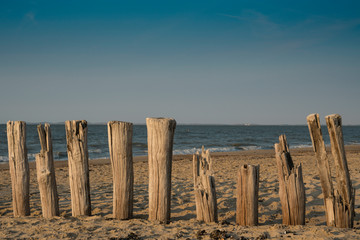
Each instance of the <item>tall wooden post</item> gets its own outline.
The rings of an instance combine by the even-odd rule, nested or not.
[[[40,123],[37,127],[38,132],[40,141],[41,149],[40,153],[35,156],[36,160],[37,178],[39,186],[43,217],[46,218],[50,218],[59,215],[59,209],[57,189],[55,174],[53,156],[52,142],[51,135],[50,125],[47,123],[45,123],[45,129]]]
[[[301,164],[294,166],[289,150],[285,135],[281,135],[279,138],[279,143],[275,145],[275,153],[278,171],[279,181],[279,194],[282,207],[283,224],[292,225],[305,225],[305,204],[306,200],[305,195],[305,191],[302,174],[302,168]]]
[[[155,221],[156,220],[165,223],[170,223],[171,183],[172,152],[173,148],[173,139],[176,125],[176,121],[174,119],[164,118],[146,118],[148,141],[148,152],[149,174],[149,220]]]
[[[236,223],[240,225],[247,226],[254,226],[258,225],[258,200],[259,178],[259,166],[251,165],[242,165],[238,172],[237,191],[236,216]]]
[[[193,164],[194,186],[195,198],[196,206],[197,220],[206,222],[204,223],[214,222],[218,222],[217,203],[215,184],[215,179],[213,175],[212,162],[209,150],[205,151],[203,146],[201,154],[198,153],[193,155]]]
[[[334,191],[332,182],[331,177],[331,173],[328,159],[323,139],[321,127],[320,123],[319,114],[311,114],[307,116],[307,121],[315,155],[317,160],[317,166],[320,178],[320,180],[324,197],[324,202],[326,217],[326,221],[328,226],[335,226],[334,198]]]
[[[90,185],[89,180],[89,166],[88,159],[87,136],[87,123],[84,119],[80,121],[75,120],[71,121],[65,121],[67,145],[69,172],[70,188],[71,194],[72,216],[91,215]]]
[[[22,121],[8,121],[7,124],[8,153],[9,153],[9,167],[11,176],[12,188],[13,208],[13,212],[15,217],[26,216],[30,215],[29,194],[29,181],[30,181],[28,160],[27,156],[26,139],[26,123]]]
[[[333,114],[325,117],[327,125],[330,138],[331,145],[331,149],[334,161],[336,172],[337,189],[335,193],[335,221],[337,227],[352,228],[354,219],[355,190],[352,186],[349,173],[345,151],[343,139],[342,124],[342,120],[341,116],[337,114]]]
[[[108,136],[110,159],[112,167],[113,179],[113,210],[114,218],[119,219],[127,219],[132,218],[133,210],[133,170],[132,147],[132,141],[133,127],[132,123],[113,121],[108,122]]]
[[[355,189],[352,188],[347,163],[344,147],[342,131],[342,121],[340,115],[336,114],[325,116],[326,120],[331,142],[331,149],[333,156],[336,169],[336,188],[334,190],[330,174],[330,170],[321,131],[319,116],[318,114],[310,114],[307,118],[308,124],[316,158],[317,158],[319,171],[323,190],[326,213],[327,221],[327,225],[345,228],[353,228],[355,196]]]

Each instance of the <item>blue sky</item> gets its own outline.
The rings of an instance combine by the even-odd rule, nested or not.
[[[360,124],[360,3],[356,1],[38,1],[0,1],[0,124],[10,120],[23,120],[29,122],[60,122],[73,119],[85,119],[91,122],[104,122],[116,120],[144,123],[146,117],[173,117],[180,123],[214,123],[235,124],[244,123],[267,124],[306,124],[306,116],[311,113],[320,113],[322,118],[327,114],[338,113],[342,115],[344,124]]]

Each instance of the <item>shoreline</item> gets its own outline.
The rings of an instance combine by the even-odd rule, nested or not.
[[[212,156],[220,157],[224,156],[235,155],[242,156],[257,155],[264,154],[269,155],[273,154],[275,159],[274,149],[257,149],[255,150],[244,150],[225,152],[210,152]],[[110,158],[100,158],[98,159],[89,159],[89,164],[92,166],[110,164]],[[294,148],[292,150],[290,146],[291,155],[296,154],[302,152],[310,152],[314,153],[312,147]],[[55,168],[60,168],[68,166],[67,161],[69,160],[66,159],[62,160],[54,160],[54,164]],[[182,160],[186,158],[192,158],[193,154],[177,154],[173,156],[173,161],[177,161]],[[360,144],[358,145],[345,145],[345,152],[352,151],[360,151]],[[133,162],[147,162],[147,154],[142,156],[133,156]],[[8,162],[0,163],[0,170],[9,170],[9,166]],[[35,161],[29,161],[29,169],[35,169],[36,165]],[[330,146],[326,146],[326,151],[327,149],[328,154],[332,154],[329,152],[331,151]]]
[[[216,156],[218,157],[232,155],[244,155],[246,156],[250,154],[270,154],[274,152],[274,149],[258,149],[254,150],[244,150],[225,152],[210,152],[211,156]],[[89,159],[89,165],[91,166],[111,164],[109,158],[101,158],[97,159]],[[54,167],[57,168],[68,167],[68,159],[62,160],[54,160]],[[182,160],[186,158],[192,158],[193,154],[177,154],[173,156],[173,161],[178,161]],[[142,156],[133,156],[133,162],[147,162],[148,155],[144,155]],[[8,162],[0,163],[0,170],[9,170],[9,166]],[[29,169],[35,169],[36,165],[35,161],[29,161]],[[313,150],[309,147],[310,148],[297,148],[290,151],[296,152],[296,150],[301,151]],[[357,145],[349,145],[348,147],[352,147]],[[360,144],[359,147],[360,150]]]

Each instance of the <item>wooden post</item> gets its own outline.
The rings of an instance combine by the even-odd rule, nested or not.
[[[146,118],[148,141],[148,152],[149,174],[149,220],[154,221],[159,221],[162,223],[170,223],[170,212],[171,190],[171,173],[172,161],[173,139],[176,126],[176,122],[174,119],[162,118]]]
[[[71,121],[65,121],[67,145],[69,172],[70,188],[71,194],[72,216],[91,215],[91,205],[90,194],[89,173],[88,152],[87,143],[87,122],[84,120],[78,121],[75,120]]]
[[[43,217],[46,218],[50,218],[55,216],[59,216],[59,209],[57,189],[56,182],[54,166],[52,145],[50,125],[47,123],[45,123],[45,129],[40,123],[37,127],[38,132],[40,141],[41,149],[40,153],[35,156],[36,160],[37,178],[39,186]]]
[[[331,179],[330,169],[327,155],[322,135],[321,127],[320,123],[319,114],[311,114],[307,116],[307,121],[315,155],[317,160],[317,166],[320,178],[320,180],[324,197],[324,202],[326,217],[326,221],[328,226],[335,226],[334,198],[334,192],[333,185]]]
[[[247,226],[254,226],[258,225],[258,200],[259,178],[259,166],[251,165],[245,165],[240,168],[238,172],[237,191],[236,214],[236,223],[240,225]]]
[[[7,121],[7,137],[8,143],[9,163],[9,167],[11,176],[12,188],[13,208],[13,212],[15,217],[27,216],[30,215],[29,194],[29,181],[30,181],[28,160],[27,156],[26,139],[26,123],[22,121]]]
[[[301,164],[294,166],[289,150],[285,134],[279,137],[279,144],[275,144],[275,153],[278,171],[279,181],[279,194],[282,207],[283,224],[290,225],[305,225],[305,191],[302,174],[302,168]]]
[[[194,186],[195,198],[196,206],[197,220],[206,222],[204,223],[214,222],[218,222],[217,206],[217,202],[215,184],[215,179],[213,175],[212,162],[209,150],[205,151],[203,146],[201,154],[198,153],[193,155],[193,164]]]
[[[335,192],[335,225],[338,227],[348,228],[352,228],[354,219],[355,190],[352,186],[350,178],[344,146],[342,128],[342,120],[341,116],[337,114],[333,114],[325,117],[327,125],[330,138],[332,155],[333,155],[336,172],[337,189]]]
[[[113,210],[114,218],[119,219],[127,219],[132,218],[133,210],[133,170],[132,147],[133,124],[131,123],[115,121],[110,121],[108,124],[108,136],[110,159],[112,167],[113,179]]]

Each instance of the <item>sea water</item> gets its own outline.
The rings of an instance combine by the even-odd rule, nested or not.
[[[272,149],[274,145],[278,140],[279,135],[286,134],[290,148],[311,147],[311,140],[307,125],[299,126],[279,125],[275,126],[253,125],[177,125],[175,131],[173,151],[174,154],[192,154],[200,150],[203,145],[212,152],[216,152],[239,151],[261,149]],[[104,124],[88,124],[88,150],[90,159],[109,158],[107,126]],[[67,159],[67,152],[65,128],[64,124],[51,124],[54,160],[62,160]],[[146,125],[133,125],[133,156],[147,155],[147,134]],[[36,124],[27,124],[26,129],[26,140],[29,161],[35,161],[35,154],[39,153],[41,147],[39,141]],[[344,143],[347,145],[356,144],[360,144],[360,126],[343,126]],[[6,128],[6,124],[0,124],[0,162],[7,162],[8,158]],[[324,125],[322,131],[326,146],[330,144],[327,129]]]

